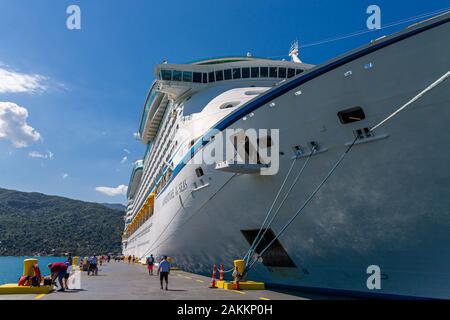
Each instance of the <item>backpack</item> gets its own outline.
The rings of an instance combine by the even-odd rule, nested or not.
[[[44,277],[44,286],[48,286],[52,285],[52,281],[51,278],[46,277],[45,279]]]

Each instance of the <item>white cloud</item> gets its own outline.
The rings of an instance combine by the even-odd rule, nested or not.
[[[29,151],[29,156],[33,158],[39,158],[52,160],[54,158],[54,154],[50,151],[46,152],[48,153],[43,153],[36,151],[31,151],[30,153]]]
[[[126,163],[128,159],[127,155],[126,157],[125,155],[120,162],[122,164]]]
[[[119,186],[115,188],[109,187],[96,187],[95,189],[96,191],[112,197],[122,195],[126,195],[128,187],[129,186],[123,185],[119,185]]]
[[[69,177],[69,174],[67,173],[63,173],[62,175],[62,179],[65,179]]]
[[[43,76],[36,74],[26,74],[17,72],[7,68],[4,64],[0,64],[0,93],[38,93],[46,90],[47,88],[43,83],[47,78]]]
[[[27,147],[31,143],[41,140],[41,134],[27,123],[28,113],[27,109],[11,102],[0,102],[0,139],[4,138],[10,140],[14,147],[19,148]]]
[[[122,150],[124,151],[124,152],[128,154],[132,153],[127,149],[126,148]]]

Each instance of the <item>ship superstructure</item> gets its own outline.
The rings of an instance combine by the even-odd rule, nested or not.
[[[310,69],[313,65],[250,57],[234,57],[214,58],[186,64],[169,64],[165,63],[155,66],[155,79],[146,97],[138,133],[139,138],[147,147],[144,158],[135,163],[129,185],[127,213],[125,219],[126,223],[125,232],[127,240],[153,215],[154,199],[170,180],[175,161],[185,155],[178,152],[188,149],[215,123],[245,103],[276,85]]]

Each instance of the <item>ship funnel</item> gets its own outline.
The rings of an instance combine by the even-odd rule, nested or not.
[[[292,61],[296,63],[302,63],[298,56],[299,54],[299,45],[298,40],[295,40],[291,45],[291,47],[289,52],[289,56],[290,56]]]

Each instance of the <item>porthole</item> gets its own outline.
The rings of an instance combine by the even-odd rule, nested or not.
[[[204,172],[202,168],[200,167],[199,167],[196,169],[195,170],[197,177],[199,177],[199,178],[203,176],[204,174]]]
[[[342,124],[346,124],[355,122],[360,121],[365,119],[365,114],[362,108],[360,107],[354,107],[352,108],[346,109],[341,111],[337,114],[339,119]]]

